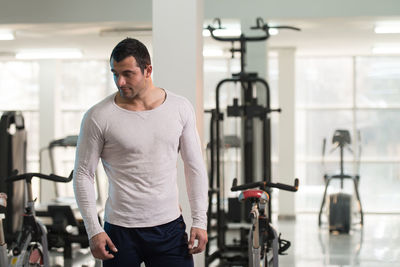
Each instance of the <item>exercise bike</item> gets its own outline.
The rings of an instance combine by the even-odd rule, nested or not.
[[[27,187],[27,196],[28,198],[23,215],[23,221],[21,230],[18,233],[17,241],[8,248],[6,243],[5,245],[2,223],[0,219],[0,259],[1,267],[40,267],[50,267],[47,239],[47,230],[43,223],[36,218],[34,204],[36,199],[33,199],[31,181],[33,177],[44,179],[57,182],[68,182],[72,180],[72,171],[68,178],[59,176],[53,174],[47,175],[39,173],[27,173],[18,175],[16,174],[6,179],[6,182],[12,182],[25,179]],[[4,207],[6,205],[6,198],[4,193],[0,195]],[[4,214],[0,214],[0,218],[4,218]],[[12,253],[8,253],[9,250]]]
[[[3,228],[3,224],[2,222],[5,217],[5,214],[0,209],[0,266],[4,266],[8,265],[7,248],[5,241],[4,233]],[[7,195],[4,193],[0,193],[0,208],[6,208],[7,206]]]
[[[239,201],[244,202],[249,201],[251,204],[250,216],[251,220],[251,226],[248,240],[249,256],[249,267],[279,267],[279,262],[278,257],[291,246],[290,242],[285,240],[280,239],[280,236],[271,224],[271,218],[269,218],[268,205],[270,197],[269,193],[269,189],[273,188],[277,188],[282,190],[295,192],[298,190],[299,180],[296,178],[293,186],[279,183],[264,182],[257,182],[241,185],[237,185],[237,180],[235,177],[230,191],[242,191],[238,197]]]

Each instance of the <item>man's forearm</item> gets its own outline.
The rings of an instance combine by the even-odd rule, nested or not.
[[[85,177],[80,174],[79,175],[79,171],[75,171],[74,184],[73,182],[76,200],[84,221],[86,230],[88,235],[89,239],[93,236],[99,233],[104,231],[101,226],[98,218],[95,194],[94,184],[90,178]]]

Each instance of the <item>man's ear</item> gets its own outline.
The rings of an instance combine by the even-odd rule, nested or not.
[[[149,66],[146,66],[145,70],[145,74],[146,78],[147,78],[151,77],[152,71],[152,65],[147,65]]]

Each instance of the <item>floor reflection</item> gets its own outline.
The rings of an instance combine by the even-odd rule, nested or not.
[[[280,267],[306,267],[343,266],[380,267],[391,267],[400,266],[400,215],[375,215],[365,214],[364,221],[364,227],[352,230],[349,234],[330,234],[326,228],[318,229],[318,215],[302,214],[297,216],[296,221],[280,221],[275,223],[282,233],[282,237],[291,241],[292,245],[288,252],[289,255],[280,257]]]
[[[359,256],[363,241],[363,230],[362,229],[353,231],[349,234],[330,234],[326,231],[319,231],[318,236],[323,256],[324,254],[324,262],[323,262],[325,266],[360,266]]]

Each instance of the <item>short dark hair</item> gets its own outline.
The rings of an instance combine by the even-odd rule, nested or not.
[[[117,62],[119,62],[130,56],[133,56],[142,72],[143,74],[145,68],[149,65],[151,65],[150,55],[147,48],[143,43],[136,39],[130,38],[126,38],[118,43],[114,48],[111,54],[110,59],[110,63],[112,58]]]

